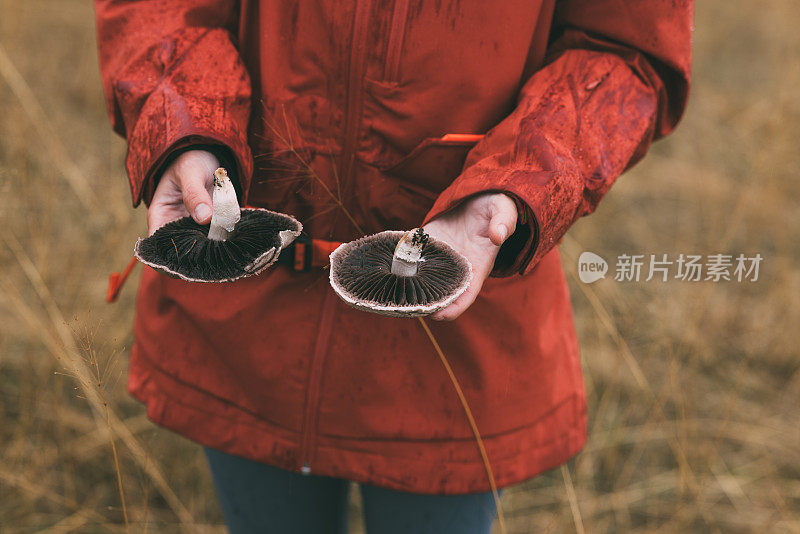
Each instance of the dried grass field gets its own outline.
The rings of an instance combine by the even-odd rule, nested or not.
[[[697,4],[693,91],[688,111],[676,134],[654,146],[647,158],[619,181],[594,215],[578,222],[561,246],[576,313],[590,407],[590,436],[586,449],[567,465],[505,492],[503,504],[510,532],[725,532],[800,532],[800,179],[800,37],[797,1],[739,2],[704,0]],[[201,448],[149,423],[142,407],[125,394],[126,352],[130,346],[136,275],[116,305],[104,304],[107,274],[126,266],[136,237],[145,232],[144,210],[132,211],[123,167],[124,143],[110,132],[97,69],[92,4],[78,0],[0,0],[0,532],[125,532],[116,467],[118,463],[132,532],[224,532]],[[758,281],[615,281],[612,273],[591,286],[577,280],[577,256],[587,249],[612,262],[620,254],[762,254]]]

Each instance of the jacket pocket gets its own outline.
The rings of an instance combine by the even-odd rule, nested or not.
[[[403,185],[416,192],[435,199],[461,172],[468,153],[483,136],[478,134],[447,134],[441,137],[426,138],[409,153],[398,161],[390,165],[379,167],[388,176],[402,180]]]

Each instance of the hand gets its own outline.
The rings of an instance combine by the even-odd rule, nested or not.
[[[468,289],[451,304],[430,317],[435,320],[453,320],[463,313],[475,300],[485,280],[490,274],[500,247],[516,227],[517,213],[515,202],[503,193],[488,193],[476,196],[464,202],[453,210],[428,223],[424,228],[432,237],[444,241],[466,257],[472,265],[473,277]]]
[[[180,155],[164,172],[155,191],[148,212],[148,226],[150,236],[160,227],[167,223],[190,214],[198,224],[208,224],[212,217],[212,202],[211,193],[214,181],[214,171],[220,166],[217,158],[211,153],[200,150],[190,150]]]

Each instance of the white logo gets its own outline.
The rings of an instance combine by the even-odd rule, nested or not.
[[[584,283],[589,284],[595,282],[604,277],[608,270],[608,264],[603,258],[596,254],[586,251],[579,256],[578,263],[578,272],[580,280]]]

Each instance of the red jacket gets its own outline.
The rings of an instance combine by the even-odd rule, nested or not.
[[[688,89],[692,6],[689,0],[565,0],[554,7],[554,0],[369,1],[201,0],[144,1],[97,0],[97,16],[101,65],[113,127],[128,139],[127,165],[135,204],[151,198],[157,174],[176,150],[198,144],[212,145],[231,155],[246,202],[295,215],[311,237],[346,241],[360,236],[317,180],[323,180],[366,232],[416,227],[478,192],[504,191],[517,200],[521,221],[476,302],[456,322],[431,324],[474,412],[500,487],[523,480],[566,461],[583,447],[586,430],[585,397],[567,287],[555,245],[576,219],[592,211],[617,177],[643,155],[652,140],[672,130],[684,109]],[[348,308],[333,294],[323,270],[300,274],[280,265],[259,276],[227,284],[192,284],[144,270],[138,296],[129,388],[148,408],[150,419],[204,445],[291,470],[307,466],[311,472],[415,492],[452,494],[488,490],[488,481],[475,441],[451,383],[418,321],[379,317]],[[447,133],[487,135],[479,143],[442,140]]]

